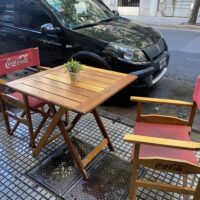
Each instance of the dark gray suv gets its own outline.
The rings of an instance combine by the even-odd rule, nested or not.
[[[133,86],[151,86],[157,82],[166,73],[169,59],[167,46],[161,35],[150,27],[146,27],[138,24],[133,23],[128,19],[120,17],[116,11],[112,11],[99,0],[0,0],[0,53],[7,53],[31,47],[39,47],[40,51],[41,64],[48,66],[55,66],[63,63],[72,58],[85,64],[101,68],[128,73],[135,74],[139,77],[137,81]]]

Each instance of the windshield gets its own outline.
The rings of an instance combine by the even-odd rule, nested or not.
[[[64,25],[71,29],[77,28],[89,25],[95,24],[102,21],[111,19],[116,16],[104,5],[104,4],[97,0],[45,0],[56,13]]]

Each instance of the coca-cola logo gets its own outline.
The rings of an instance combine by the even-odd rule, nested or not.
[[[22,64],[28,63],[29,59],[28,58],[28,54],[24,54],[20,55],[18,57],[14,58],[8,58],[5,64],[5,67],[8,69],[12,67],[14,67],[18,66]]]

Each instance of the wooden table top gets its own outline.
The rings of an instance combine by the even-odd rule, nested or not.
[[[7,83],[6,85],[11,88],[15,90],[23,93],[43,100],[58,106],[64,107],[75,111],[83,114],[88,112],[95,108],[99,105],[122,89],[124,88],[137,79],[137,76],[106,70],[92,67],[84,66],[84,70],[80,72],[80,77],[78,82],[71,82],[69,75],[65,70],[63,65],[58,67],[57,67],[44,71],[35,74],[13,81]]]

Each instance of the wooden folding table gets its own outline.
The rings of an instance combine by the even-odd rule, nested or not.
[[[46,131],[42,136],[38,144],[34,150],[33,153],[36,157],[48,142],[52,133],[56,126],[58,126],[63,137],[69,149],[71,155],[84,178],[89,179],[85,168],[94,157],[107,145],[110,150],[114,150],[103,124],[95,108],[106,100],[137,79],[137,76],[117,72],[85,66],[83,71],[81,71],[80,77],[78,82],[71,82],[70,78],[67,72],[65,72],[64,66],[60,66],[48,70],[13,81],[7,83],[6,85],[11,88],[22,93],[24,95],[24,99],[27,99],[27,96],[32,96],[48,102],[53,116],[52,120]],[[102,142],[83,159],[81,160],[70,138],[68,133],[75,125],[84,113],[85,114],[89,112],[92,112],[104,138]],[[77,115],[69,127],[67,129],[61,118],[69,110],[76,111]],[[59,107],[58,111],[55,106]],[[26,105],[28,107],[27,100]]]

